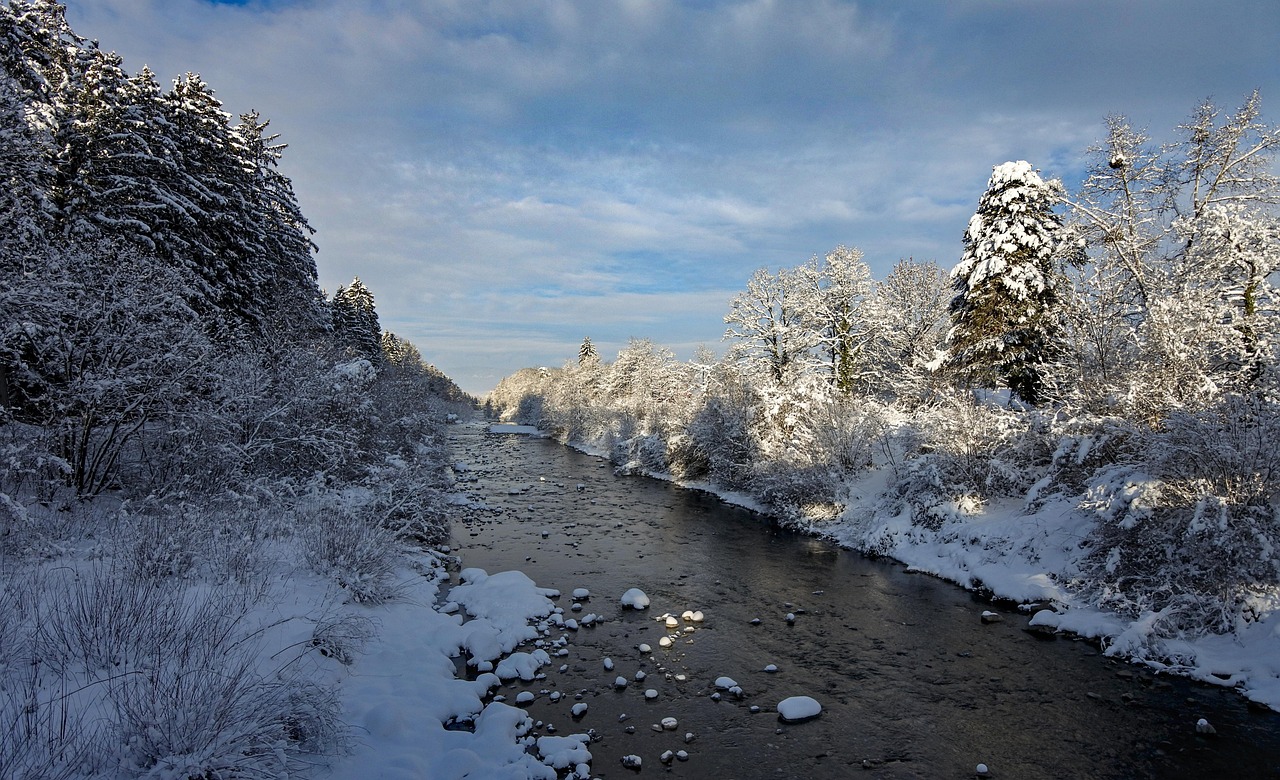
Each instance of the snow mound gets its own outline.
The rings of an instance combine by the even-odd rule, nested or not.
[[[782,721],[789,723],[800,722],[818,717],[822,711],[821,705],[813,698],[806,696],[794,696],[783,700],[777,705],[777,710]]]
[[[638,588],[629,588],[622,596],[620,600],[623,607],[639,610],[646,609],[650,603],[650,599],[643,591]]]

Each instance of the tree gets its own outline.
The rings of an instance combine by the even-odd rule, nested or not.
[[[965,233],[963,257],[951,274],[955,296],[950,304],[952,327],[948,337],[949,363],[982,384],[1004,384],[1021,399],[1033,404],[1044,400],[1044,366],[1054,360],[1060,347],[1059,304],[1055,278],[1055,252],[1060,221],[1053,209],[1060,199],[1061,185],[1055,181],[1045,182],[1028,162],[1018,161],[996,166]]]
[[[339,286],[330,304],[335,342],[339,348],[354,356],[363,357],[377,363],[383,357],[381,331],[372,292],[356,276],[349,286]]]
[[[599,361],[598,355],[595,346],[589,336],[583,338],[578,354],[578,359],[579,365],[584,366],[595,364]]]
[[[1203,389],[1212,386],[1218,392],[1257,384],[1271,362],[1274,291],[1269,279],[1276,269],[1277,219],[1275,207],[1280,201],[1280,178],[1274,172],[1275,154],[1280,148],[1280,128],[1263,124],[1259,96],[1255,91],[1236,112],[1227,115],[1207,100],[1195,109],[1174,143],[1156,147],[1144,132],[1134,130],[1125,117],[1109,117],[1107,140],[1091,149],[1094,161],[1079,195],[1071,202],[1073,251],[1078,254],[1068,309],[1076,379],[1092,395],[1105,398],[1117,389],[1130,398],[1161,399],[1174,406],[1214,396]],[[1227,324],[1237,335],[1205,342],[1204,328],[1188,321],[1193,311],[1207,323]],[[1177,378],[1160,376],[1169,355],[1179,356]],[[1196,379],[1188,383],[1190,355],[1200,355]],[[1182,301],[1186,316],[1170,316],[1169,301]],[[1161,416],[1159,406],[1147,403],[1143,415]]]
[[[802,289],[808,300],[801,300],[800,306],[819,351],[819,361],[830,371],[831,382],[842,394],[851,394],[861,378],[865,359],[864,350],[871,333],[861,311],[872,290],[871,271],[864,262],[862,250],[841,245],[828,252],[820,262],[815,258],[795,272],[803,281]]]
[[[812,350],[821,342],[811,325],[811,313],[806,310],[805,278],[794,270],[780,269],[775,275],[763,268],[756,271],[748,282],[746,290],[734,297],[724,320],[728,327],[724,339],[738,339],[731,349],[731,356],[752,365],[759,366],[774,383],[781,384],[796,373],[811,357]]]
[[[948,330],[950,299],[947,274],[935,263],[906,259],[898,262],[886,278],[875,285],[874,293],[865,306],[864,314],[871,335],[867,348],[866,364],[872,390],[901,400],[920,400],[929,387],[933,373],[929,367],[943,348]]]

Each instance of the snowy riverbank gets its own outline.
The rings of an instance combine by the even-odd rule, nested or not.
[[[398,600],[375,611],[378,632],[341,681],[342,711],[354,732],[352,753],[341,759],[326,777],[339,780],[371,778],[417,780],[450,780],[467,777],[555,780],[565,768],[586,778],[590,759],[586,735],[529,737],[533,724],[525,711],[487,697],[505,679],[532,679],[550,659],[542,647],[516,653],[516,646],[529,640],[546,647],[557,640],[541,638],[551,631],[545,619],[554,613],[553,591],[540,588],[519,571],[490,574],[476,568],[462,571],[463,584],[451,589],[448,604],[437,605],[444,579],[442,571],[426,577],[407,574]],[[461,653],[473,667],[491,670],[478,674],[474,682],[458,677],[454,658]]]

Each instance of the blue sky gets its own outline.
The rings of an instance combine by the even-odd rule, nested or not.
[[[66,0],[73,28],[121,54],[132,71],[149,64],[164,80],[189,70],[203,75],[233,114],[257,108],[290,145],[283,166],[318,234],[320,281],[330,292],[357,274],[373,289],[383,326],[416,343],[427,357],[471,392],[481,393],[521,366],[562,364],[587,334],[609,358],[632,337],[651,337],[686,358],[700,342],[719,350],[727,303],[756,268],[798,264],[841,243],[863,248],[877,278],[907,255],[952,267],[960,255],[960,238],[994,164],[1023,158],[1069,184],[1081,174],[1084,148],[1099,138],[1107,114],[1123,113],[1162,141],[1205,97],[1233,110],[1254,87],[1262,91],[1265,118],[1280,122],[1280,9],[1273,0],[1089,0],[953,0],[858,2],[831,0],[246,0]]]

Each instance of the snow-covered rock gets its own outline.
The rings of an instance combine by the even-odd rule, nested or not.
[[[648,608],[650,601],[649,597],[643,591],[638,588],[629,588],[622,596],[620,600],[623,607],[641,610]]]
[[[783,721],[789,723],[796,723],[818,717],[822,711],[821,704],[809,696],[793,696],[780,701],[777,707],[779,718]]]

